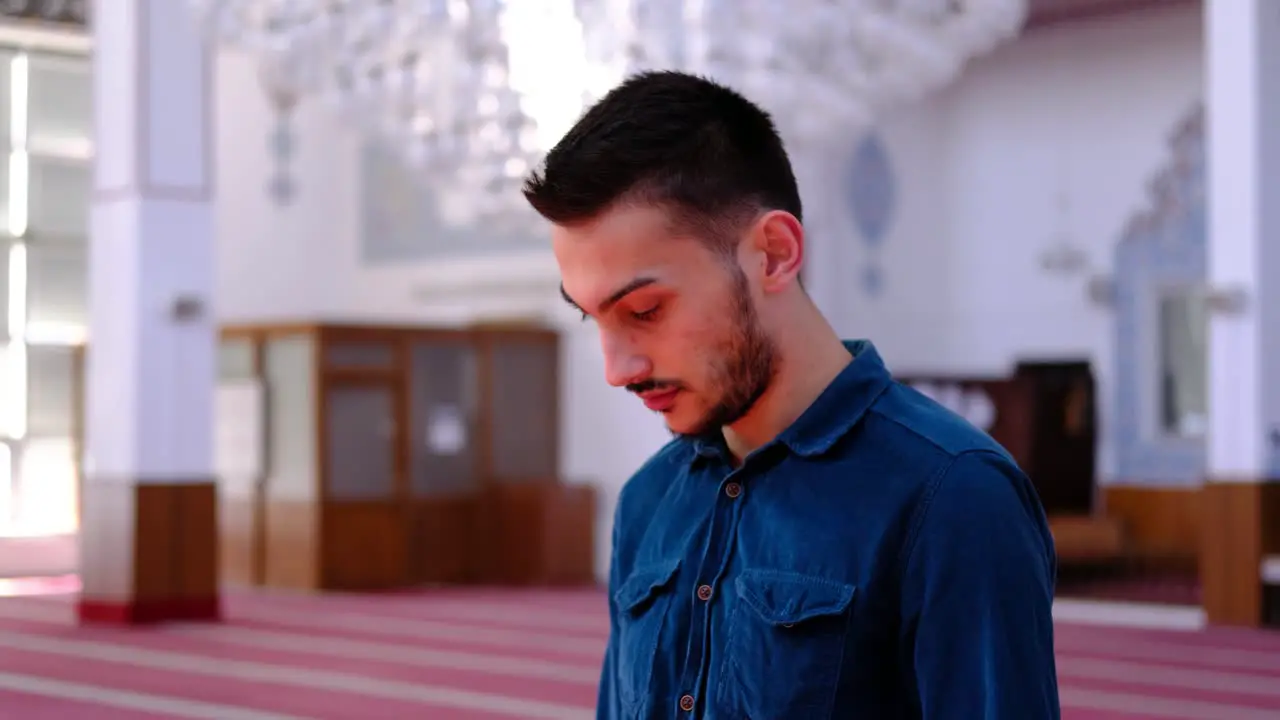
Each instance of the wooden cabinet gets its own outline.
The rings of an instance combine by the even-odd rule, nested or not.
[[[1036,486],[1047,512],[1056,515],[1088,515],[1094,511],[1096,496],[1097,415],[1095,381],[1088,362],[1022,362],[1016,366],[1013,382],[1020,384],[1029,422],[1024,430],[1026,437],[1019,461]]]
[[[535,328],[478,328],[463,330],[327,325],[310,327],[233,327],[223,332],[224,357],[251,348],[249,362],[225,363],[224,380],[233,366],[262,381],[265,392],[267,446],[264,475],[251,489],[227,487],[223,494],[223,569],[228,580],[246,584],[315,589],[376,590],[436,583],[591,583],[595,493],[588,487],[563,484],[559,473],[558,335]]]
[[[1090,366],[1083,362],[1019,362],[1013,375],[1002,378],[909,375],[898,379],[917,388],[974,422],[1007,449],[1031,480],[1047,513],[1060,561],[1089,563],[1111,561],[1124,556],[1126,540],[1123,524],[1097,512],[1095,463],[1097,438],[1095,385]]]
[[[1094,379],[1088,363],[1051,363],[1025,362],[1018,364],[1012,376],[1001,378],[941,376],[909,376],[898,379],[919,389],[972,420],[1009,451],[1033,482],[1047,513],[1053,515],[1088,515],[1093,511],[1095,491],[1096,420]],[[972,412],[979,405],[983,412]]]

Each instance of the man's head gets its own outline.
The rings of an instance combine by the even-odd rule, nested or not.
[[[637,392],[651,409],[662,411],[672,432],[691,435],[736,422],[767,389],[777,368],[777,331],[787,320],[783,307],[797,298],[803,242],[799,193],[787,154],[769,115],[734,91],[707,80],[675,72],[652,72],[631,77],[592,107],[547,156],[542,170],[528,178],[523,192],[533,208],[553,223],[553,246],[562,276],[564,298],[598,324],[609,383]]]

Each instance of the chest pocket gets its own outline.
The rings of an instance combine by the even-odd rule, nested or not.
[[[735,581],[737,600],[730,616],[727,632],[728,641],[718,687],[717,702],[731,717],[773,720],[797,718],[814,719],[830,716],[841,667],[856,587],[822,578],[768,570],[748,569]]]
[[[659,657],[658,648],[671,599],[675,577],[679,568],[679,560],[642,567],[635,571],[615,592],[614,598],[618,611],[618,635],[619,647],[617,677],[619,699],[629,717],[642,716],[650,697],[655,663]]]

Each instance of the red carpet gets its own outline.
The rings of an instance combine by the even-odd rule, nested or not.
[[[444,720],[539,718],[562,720],[592,717],[598,662],[607,630],[602,596],[594,591],[437,590],[409,595],[316,597],[234,593],[225,598],[229,623],[210,627],[194,625],[141,629],[81,628],[71,623],[71,598],[64,585],[43,596],[0,597],[0,719],[206,718],[213,720],[430,718]],[[1190,720],[1274,720],[1280,717],[1280,633],[1232,631],[1180,632],[1059,624],[1058,643],[1064,717],[1077,720],[1132,718],[1180,718]]]

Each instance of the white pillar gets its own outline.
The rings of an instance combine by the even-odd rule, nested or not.
[[[1266,511],[1280,487],[1272,482],[1280,478],[1280,405],[1280,215],[1280,11],[1274,0],[1208,0],[1204,3],[1208,174],[1208,280],[1213,291],[1236,291],[1244,301],[1239,308],[1211,313],[1209,333],[1209,428],[1206,469],[1209,481],[1203,495],[1201,578],[1206,616],[1213,623],[1255,625],[1262,621],[1260,568],[1269,525],[1280,520]]]
[[[211,619],[218,616],[216,504],[212,468],[212,415],[217,335],[210,298],[214,281],[212,63],[185,2],[177,0],[102,0],[94,7],[95,175],[90,234],[90,318],[86,370],[81,619],[133,622],[176,618]]]
[[[1280,13],[1272,0],[1209,0],[1205,5],[1209,221],[1208,253],[1209,281],[1213,287],[1242,289],[1248,303],[1241,314],[1214,314],[1210,334],[1210,432],[1207,473],[1213,479],[1240,480],[1280,479],[1280,444],[1271,434],[1280,431],[1280,206]]]

